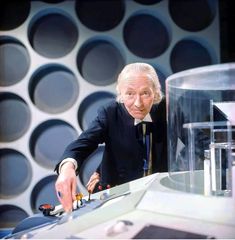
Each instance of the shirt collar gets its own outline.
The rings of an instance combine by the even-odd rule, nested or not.
[[[143,118],[145,119],[142,120],[138,119],[134,119],[134,125],[136,125],[143,121],[146,122],[152,122],[152,119],[149,113]]]

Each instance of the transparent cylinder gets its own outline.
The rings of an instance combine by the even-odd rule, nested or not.
[[[233,155],[235,150],[234,146],[235,107],[235,63],[227,63],[202,67],[184,71],[174,74],[167,78],[166,83],[167,116],[168,136],[168,156],[169,186],[181,191],[196,193],[207,195],[231,195],[232,178],[231,173]]]

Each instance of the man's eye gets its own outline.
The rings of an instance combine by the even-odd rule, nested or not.
[[[144,95],[145,95],[149,96],[150,94],[150,92],[148,91],[144,91]]]

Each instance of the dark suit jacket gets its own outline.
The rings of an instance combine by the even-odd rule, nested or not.
[[[143,176],[143,147],[139,142],[136,136],[136,128],[134,125],[134,119],[127,111],[122,103],[112,102],[98,109],[98,115],[90,125],[88,129],[81,134],[78,139],[71,143],[66,149],[62,157],[62,159],[69,157],[76,159],[78,163],[78,166],[81,166],[85,159],[97,148],[99,144],[105,143],[105,148],[102,161],[97,171],[99,171],[101,175],[101,181],[105,184],[113,186],[120,184],[139,178]],[[152,154],[153,164],[153,172],[163,172],[167,171],[167,149],[166,112],[165,99],[163,99],[161,103],[153,105],[150,114],[153,121],[153,150]],[[58,163],[57,165],[55,170],[58,170]]]

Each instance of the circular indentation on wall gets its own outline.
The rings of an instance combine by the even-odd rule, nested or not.
[[[76,7],[75,7],[77,15],[81,22],[87,27],[93,30],[98,31],[106,31],[112,29],[118,25],[123,18],[124,17],[125,9],[125,5],[123,1],[121,0],[117,1],[97,0],[95,1],[76,1]]]
[[[36,128],[33,133],[30,139],[30,151],[35,161],[40,165],[46,168],[50,169],[54,169],[56,164],[58,163],[67,145],[78,137],[76,130],[71,126],[65,122],[60,120],[50,120],[43,123]]]
[[[115,95],[111,93],[105,92],[95,92],[84,99],[79,108],[78,113],[78,120],[79,124],[83,130],[87,129],[88,125],[90,124],[92,120],[94,120],[97,115],[97,112],[98,108],[109,102],[114,100],[115,99]]]
[[[36,213],[40,211],[38,209],[41,204],[46,204],[46,203],[54,205],[56,205],[60,204],[55,190],[55,182],[57,178],[57,176],[56,175],[52,175],[47,177],[46,177],[39,181],[35,186],[31,194],[31,199],[30,197],[31,203],[31,207],[33,212]]]
[[[124,59],[118,48],[117,48],[110,42],[103,40],[94,40],[84,45],[80,50],[77,57],[77,66],[83,78],[94,85],[103,86],[116,82],[118,75],[125,64]]]
[[[1,31],[10,30],[16,28],[22,24],[27,18],[29,14],[30,10],[30,0],[27,0],[21,1],[20,5],[18,0],[12,0],[10,1],[1,1],[0,4],[0,29]]]
[[[73,21],[68,17],[59,13],[50,13],[52,14],[45,15],[37,19],[33,22],[32,20],[31,26],[29,32],[29,40],[33,48],[40,54],[45,57],[52,58],[57,58],[62,57],[69,53],[74,47],[78,40],[78,31],[77,27]]]
[[[0,197],[3,198],[7,198],[15,196],[22,193],[29,185],[31,181],[32,176],[32,172],[30,164],[26,157],[22,154],[17,151],[10,149],[1,149],[0,152],[0,168],[1,172],[0,177]]]
[[[9,86],[14,84],[22,80],[28,71],[30,64],[30,57],[26,48],[18,41],[12,38],[5,37],[1,37],[0,40],[0,86]]]
[[[77,99],[79,89],[78,82],[75,76],[71,71],[64,67],[57,65],[50,65],[38,70],[32,77],[30,81],[29,87],[29,91],[32,102],[41,110],[50,113],[54,114],[55,113],[59,113],[63,112],[68,109],[74,104]]]
[[[22,209],[16,206],[7,204],[5,205],[1,205],[0,208],[0,228],[2,229],[7,228],[11,228],[15,227],[18,223],[27,217],[28,217],[28,214]]]
[[[79,175],[82,183],[84,184],[84,187],[88,182],[89,180],[91,175],[96,171],[102,160],[102,158],[104,150],[104,146],[99,146],[97,150],[90,155],[82,165],[80,171]]]
[[[24,100],[17,96],[17,95],[10,93],[0,93],[0,111],[1,115],[0,128],[0,142],[8,142],[13,141],[21,137],[27,131],[30,124],[31,118],[30,110]]]
[[[204,66],[213,64],[213,61],[209,51],[202,44],[197,41],[195,41],[190,39],[186,39],[178,42],[174,47],[171,53],[170,60],[171,67],[173,72],[175,73],[184,70],[201,66]]]
[[[150,5],[158,3],[162,1],[163,0],[134,0],[135,2],[145,5]]]
[[[182,0],[169,0],[169,11],[172,18],[175,23],[181,28],[188,31],[199,31],[203,29],[204,29],[210,25],[214,18],[216,13],[215,12],[217,2],[212,0],[186,0],[188,1]]]
[[[140,57],[145,58],[152,58],[156,57],[160,55],[168,48],[170,41],[169,37],[168,30],[164,24],[159,19],[154,16],[147,14],[139,14],[129,18],[126,23],[124,27],[124,40],[126,45],[131,52]]]

